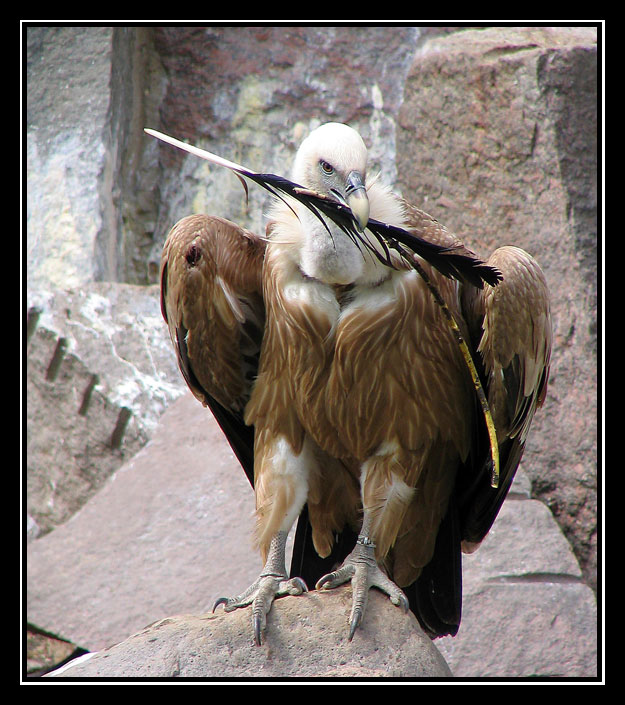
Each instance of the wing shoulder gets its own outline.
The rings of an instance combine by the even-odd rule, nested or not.
[[[190,389],[199,400],[207,405],[209,396],[227,409],[241,411],[248,397],[251,380],[255,373],[264,327],[264,306],[262,296],[262,266],[264,254],[264,241],[252,233],[222,218],[194,214],[179,221],[172,229],[164,246],[161,263],[161,308],[177,355],[179,367]]]
[[[484,365],[489,397],[495,412],[498,434],[505,437],[519,436],[525,439],[536,408],[542,405],[546,394],[551,357],[552,331],[548,286],[544,274],[535,259],[522,249],[515,247],[502,247],[495,251],[488,262],[502,271],[503,281],[496,287],[487,287],[483,290],[465,290],[463,303],[476,345]]]
[[[404,227],[414,234],[434,244],[451,248],[464,247],[462,241],[432,216],[401,198],[399,200],[403,208],[404,214]]]

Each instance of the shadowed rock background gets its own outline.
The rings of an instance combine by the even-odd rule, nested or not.
[[[447,226],[484,258],[501,243],[522,246],[539,260],[551,287],[554,342],[548,401],[536,418],[518,478],[494,528],[478,553],[465,558],[465,613],[458,637],[435,641],[455,676],[595,676],[597,672],[597,287],[597,30],[593,27],[528,28],[288,27],[25,27],[27,151],[27,338],[26,604],[28,672],[38,674],[81,649],[101,652],[65,673],[90,675],[114,643],[117,673],[139,673],[141,660],[156,657],[138,649],[143,628],[156,621],[167,638],[158,675],[197,675],[187,657],[203,640],[183,640],[199,628],[190,616],[161,624],[174,615],[203,615],[219,594],[232,594],[251,582],[261,565],[250,544],[254,495],[209,414],[185,391],[160,313],[157,282],[161,248],[171,226],[194,211],[221,215],[262,233],[268,196],[251,184],[248,203],[236,177],[145,136],[143,127],[153,127],[255,169],[288,175],[296,147],[309,130],[330,119],[353,124],[369,145],[373,171]],[[342,656],[325,644],[317,675],[418,675],[424,673],[382,656],[377,641],[359,634]],[[264,675],[244,629],[223,642],[244,675]],[[400,646],[389,601],[375,599],[371,609],[383,642]],[[286,604],[267,631],[301,628],[302,615]],[[333,598],[329,614],[347,621],[348,602]],[[223,673],[222,661],[203,662],[201,673]],[[276,639],[273,665],[284,662],[286,645]]]

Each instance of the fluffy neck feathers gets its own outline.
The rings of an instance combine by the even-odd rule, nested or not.
[[[291,204],[298,217],[281,200],[273,205],[269,214],[272,224],[270,237],[272,242],[284,249],[285,256],[295,261],[305,275],[329,284],[375,284],[388,275],[388,268],[382,264],[367,250],[362,251],[336,226],[330,222],[327,223],[330,233],[313,213],[299,203]],[[366,187],[370,205],[370,218],[401,226],[405,223],[404,207],[391,190],[374,179],[368,179]],[[375,238],[370,238],[371,244],[375,245]]]

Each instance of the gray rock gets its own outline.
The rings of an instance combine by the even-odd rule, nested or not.
[[[90,283],[79,289],[31,292],[28,297],[27,392],[27,499],[30,538],[39,535],[68,520],[123,462],[133,456],[151,436],[160,415],[172,400],[180,396],[186,390],[177,368],[166,328],[161,316],[158,288],[106,283]]]
[[[108,155],[103,139],[108,120],[113,28],[106,27],[28,27],[26,33],[27,60],[26,64],[28,85],[26,112],[27,136],[27,234],[28,284],[30,289],[78,286],[97,279],[98,265],[93,256],[106,222],[98,185],[106,168]]]
[[[58,673],[51,673],[50,677],[76,678],[87,677],[211,678],[323,678],[446,678],[452,675],[439,651],[421,629],[411,613],[405,614],[380,593],[373,591],[369,598],[366,619],[350,643],[347,637],[352,592],[346,588],[324,593],[312,592],[296,597],[287,597],[276,600],[270,613],[264,643],[259,648],[254,644],[251,625],[251,607],[230,613],[176,616],[160,620],[118,644]]]

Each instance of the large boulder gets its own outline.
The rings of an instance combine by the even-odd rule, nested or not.
[[[286,597],[275,601],[268,619],[268,625],[263,644],[259,647],[253,642],[250,607],[232,613],[174,616],[156,622],[118,644],[49,676],[75,679],[91,677],[206,678],[446,678],[452,675],[441,653],[421,629],[412,613],[406,615],[379,592],[373,592],[368,602],[366,620],[351,642],[347,638],[351,596],[351,590],[343,588],[330,592],[311,592],[298,597]]]

